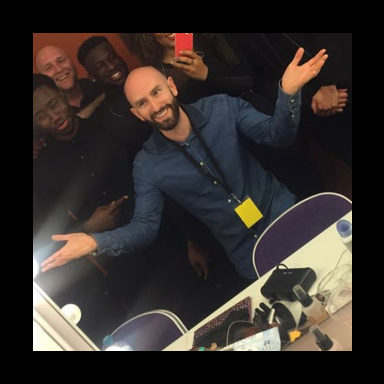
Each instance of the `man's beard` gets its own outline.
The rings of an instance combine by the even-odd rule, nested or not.
[[[173,104],[167,104],[161,108],[162,109],[151,116],[151,120],[148,121],[153,127],[161,131],[170,131],[174,129],[177,125],[179,121],[180,115],[179,105],[175,97],[172,103]],[[156,115],[160,115],[165,112],[168,108],[171,110],[171,117],[170,117],[163,121],[161,123],[156,121],[154,117]]]

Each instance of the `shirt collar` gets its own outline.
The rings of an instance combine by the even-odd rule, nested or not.
[[[174,148],[164,137],[157,129],[154,129],[151,137],[144,147],[150,152],[154,152],[158,154],[162,153],[169,148]],[[191,122],[193,126],[201,131],[208,122],[208,118],[199,110],[193,106],[189,105],[181,105],[181,108],[185,111]]]

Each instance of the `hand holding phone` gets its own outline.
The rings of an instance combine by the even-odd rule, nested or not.
[[[209,70],[203,61],[204,54],[200,52],[198,54],[193,48],[193,33],[175,33],[175,62],[172,63],[173,66],[181,70],[190,77],[195,80],[201,81],[205,81],[207,79]],[[179,53],[182,51],[185,52],[189,52],[184,54]]]
[[[175,36],[175,57],[177,57],[181,56],[181,51],[193,51],[193,33],[176,33]]]

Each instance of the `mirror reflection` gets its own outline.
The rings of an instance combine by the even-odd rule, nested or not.
[[[324,190],[321,179],[301,140],[292,152],[266,148],[292,145],[300,123],[312,127],[311,119],[321,114],[325,118],[339,114],[338,124],[349,124],[349,90],[332,85],[325,93],[320,75],[329,55],[315,44],[304,51],[296,41],[302,38],[309,44],[308,35],[344,35],[336,34],[114,33],[106,34],[42,34],[34,33],[33,115],[33,239],[34,257],[43,267],[35,281],[60,305],[74,304],[81,308],[82,315],[79,325],[101,348],[103,338],[125,321],[139,314],[158,309],[172,311],[189,329],[257,278],[252,259],[252,250],[259,236],[279,215],[294,205],[296,201]],[[251,45],[268,42],[267,49],[282,39],[286,49],[279,53],[272,73],[255,72],[252,52],[243,38],[250,38]],[[314,98],[306,100],[303,93],[303,110],[307,108],[311,115],[308,120],[299,120],[301,104],[300,89],[307,84]],[[331,111],[324,111],[316,101],[330,95],[337,95],[338,103]],[[348,166],[349,154],[333,145],[333,149]],[[253,79],[266,80],[254,91]]]
[[[33,200],[34,210],[34,258],[40,263],[62,246],[59,237],[57,246],[50,239],[52,235],[76,232],[96,233],[114,229],[131,221],[135,203],[132,169],[133,159],[151,133],[151,127],[131,114],[123,89],[128,72],[127,60],[135,68],[135,62],[115,34],[104,34],[83,40],[81,34],[34,34],[34,63],[35,67],[34,84],[33,120],[34,158]],[[165,309],[173,312],[190,328],[250,283],[235,272],[224,251],[208,229],[169,198],[165,203],[159,233],[152,244],[144,249],[115,257],[100,255],[96,258],[90,255],[37,275],[36,282],[62,307],[70,302],[80,306],[83,315],[79,325],[100,348],[102,339],[125,321],[141,313],[158,309]],[[65,38],[78,44],[77,55],[62,48]],[[115,45],[120,46],[121,54],[116,51]],[[87,74],[87,78],[81,77],[78,72]],[[76,56],[80,63],[75,63]]]

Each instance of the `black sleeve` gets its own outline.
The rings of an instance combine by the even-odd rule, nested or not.
[[[83,93],[83,98],[81,101],[81,108],[85,107],[95,100],[97,97],[103,93],[102,89],[100,87],[97,82],[92,82],[88,79],[86,78],[82,78],[84,79],[79,79],[79,83]]]
[[[240,96],[245,92],[253,88],[252,70],[240,48],[232,38],[228,34],[222,33],[215,33],[209,34],[197,34],[204,53],[204,63],[208,66],[209,70],[207,81],[220,92],[226,93],[232,96]]]
[[[348,81],[348,72],[347,68],[348,64],[348,59],[345,54],[348,48],[345,45],[342,35],[347,35],[349,34],[331,33],[312,33],[308,34],[311,40],[311,46],[312,54],[315,55],[319,50],[323,48],[327,49],[329,57],[318,78],[317,82],[322,86],[343,84]]]

